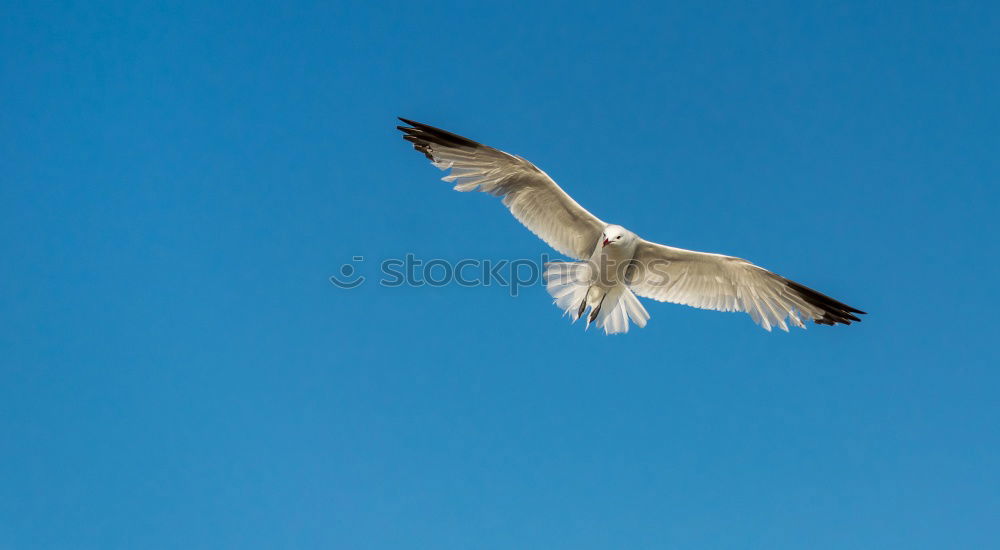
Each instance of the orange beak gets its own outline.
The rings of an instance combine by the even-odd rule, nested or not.
[[[602,248],[607,246],[610,242],[611,241],[606,238],[605,238],[602,245]]]

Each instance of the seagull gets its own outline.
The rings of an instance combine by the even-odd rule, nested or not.
[[[789,324],[805,329],[807,320],[823,325],[850,324],[866,313],[740,258],[677,248],[648,241],[621,226],[604,222],[578,204],[544,172],[525,159],[441,129],[400,117],[402,137],[441,170],[451,170],[442,180],[454,184],[455,191],[482,191],[501,198],[514,217],[551,247],[579,262],[547,262],[543,280],[556,305],[575,321],[583,317],[608,334],[629,332],[629,321],[643,328],[651,317],[636,296],[717,311],[743,311],[768,332],[777,326],[788,333]]]

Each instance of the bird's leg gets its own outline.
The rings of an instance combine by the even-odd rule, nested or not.
[[[599,313],[603,304],[604,298],[608,295],[605,293],[597,307],[592,310],[588,321],[588,325],[595,320]]]

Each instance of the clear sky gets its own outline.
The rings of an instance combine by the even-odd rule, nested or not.
[[[995,332],[998,270],[996,212],[1000,196],[1000,8],[993,2],[769,3],[554,3],[404,2],[398,3],[7,3],[0,25],[3,88],[0,112],[0,281],[0,549],[318,548],[551,549],[659,548],[880,549],[1000,547],[1000,374]],[[489,195],[454,193],[394,129],[397,114],[427,122],[528,157],[598,216],[666,244],[742,256],[869,312],[861,325],[766,333],[745,316],[644,301],[652,317],[647,328],[612,338],[567,322],[540,285],[512,298],[503,287],[335,288],[327,279],[359,255],[358,272],[377,277],[377,260],[389,257],[515,259],[551,252]]]

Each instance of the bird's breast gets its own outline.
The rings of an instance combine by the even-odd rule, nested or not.
[[[628,247],[611,245],[603,247],[599,246],[590,260],[597,274],[595,285],[605,288],[612,288],[624,282],[627,268],[634,255],[634,247]]]

